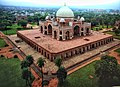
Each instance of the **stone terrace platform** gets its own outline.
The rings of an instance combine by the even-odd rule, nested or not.
[[[30,30],[18,31],[18,34],[20,34],[32,41],[38,45],[51,53],[57,53],[65,51],[71,49],[81,46],[83,46],[83,45],[98,41],[112,36],[112,35],[100,33],[98,32],[92,32],[92,35],[84,37],[81,37],[80,39],[80,37],[72,39],[72,40],[63,41],[59,41],[55,39],[52,39],[52,37],[48,35],[44,35],[41,33],[40,33],[39,29],[34,29],[36,30]]]
[[[45,70],[50,71],[56,71],[57,69],[57,68],[53,62],[52,62],[48,59],[42,55],[40,55],[42,54],[38,52],[26,43],[23,41],[19,43],[16,43],[15,40],[19,40],[21,39],[16,36],[18,35],[12,35],[7,37],[18,47],[22,47],[19,49],[21,50],[27,55],[32,55],[34,57],[35,63],[36,63],[39,57],[43,57],[45,59],[46,63],[44,67]],[[86,52],[86,53],[74,56],[71,58],[69,58],[63,61],[63,66],[65,66],[67,68],[72,66],[84,60],[94,56],[94,55],[98,54],[102,51],[108,50],[109,49],[117,45],[120,45],[120,41],[118,40],[114,40],[114,41],[110,43],[99,47],[93,50]]]

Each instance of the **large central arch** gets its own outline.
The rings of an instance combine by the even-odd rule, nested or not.
[[[48,34],[52,35],[52,27],[49,23],[48,28]]]
[[[80,28],[79,26],[75,26],[74,29],[74,36],[79,36],[79,32]]]

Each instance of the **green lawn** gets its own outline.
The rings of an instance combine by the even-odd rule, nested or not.
[[[119,48],[114,51],[120,53],[120,48]]]
[[[0,38],[0,48],[5,47],[5,45],[7,45],[5,41],[3,40],[5,39]]]
[[[116,35],[113,31],[105,31],[107,32],[103,32],[105,33],[113,35],[114,38],[119,39],[120,39],[120,35]]]
[[[34,26],[38,24],[35,22],[31,22],[33,23],[29,23]]]
[[[94,73],[95,72],[94,67],[95,62],[92,63],[84,67],[73,73],[68,76],[66,82],[64,83],[64,87],[98,87],[97,83],[97,79]],[[88,77],[91,75],[94,77],[92,78]]]
[[[106,25],[102,26],[103,25],[97,25],[96,27],[92,28],[94,31],[98,31],[103,29],[108,27]],[[109,25],[108,28],[112,28],[113,27]]]
[[[25,82],[21,77],[20,60],[18,59],[6,59],[3,57],[1,58],[0,56],[0,87],[25,87]]]
[[[13,26],[7,26],[7,27],[12,29],[5,31],[7,30],[1,31],[5,34],[8,35],[12,35],[17,33],[17,28],[21,28],[21,30],[26,30],[28,28],[23,28],[20,26],[16,24],[11,25]]]
[[[11,35],[16,34],[17,30],[17,28],[21,28],[23,27],[16,25],[18,24],[14,24],[11,26],[9,26],[7,27],[12,29],[6,31],[5,29],[3,32],[3,33],[7,35]]]

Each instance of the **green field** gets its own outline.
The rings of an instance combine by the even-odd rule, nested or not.
[[[97,83],[97,79],[94,73],[95,72],[94,67],[95,62],[92,63],[86,66],[71,74],[67,77],[67,79],[64,84],[64,87],[98,87]],[[90,78],[90,75],[94,76],[92,77],[94,78]]]
[[[5,41],[3,40],[5,39],[0,38],[0,48],[5,47],[5,45],[7,45]]]
[[[105,28],[107,28],[107,26],[106,25],[102,26],[103,25],[97,25],[96,27],[92,28],[92,30],[97,31],[101,30]],[[109,25],[108,28],[112,28],[113,27]]]
[[[7,35],[11,35],[16,34],[18,29],[16,28],[20,28],[20,30],[26,30],[28,28],[23,28],[20,26],[16,24],[11,25],[13,26],[7,26],[7,27],[12,29],[2,31],[3,33]]]
[[[3,57],[1,58],[0,56],[0,87],[25,87],[25,85],[26,85],[24,80],[21,78],[21,74],[20,61],[19,59],[7,59]]]
[[[9,35],[16,34],[17,30],[17,28],[21,28],[23,27],[16,25],[18,24],[14,24],[11,26],[9,26],[7,27],[12,29],[6,31],[5,29],[3,32],[4,34]]]
[[[120,48],[119,48],[114,51],[120,53]]]
[[[36,22],[33,22],[29,23],[33,26],[38,24]]]

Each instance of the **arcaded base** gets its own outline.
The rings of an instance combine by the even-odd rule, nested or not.
[[[51,39],[53,38],[49,35],[44,35],[40,33],[39,29],[35,29],[37,30],[29,30],[19,31],[17,32],[17,36],[21,38],[24,41],[43,55],[52,61],[57,57],[55,56],[59,56],[64,59],[78,54],[81,54],[89,50],[95,49],[96,48],[102,45],[104,45],[112,41],[113,41],[113,39],[112,35],[105,34],[97,32],[94,31],[90,36],[81,37],[77,37],[71,40],[63,41],[59,41],[55,39]]]

